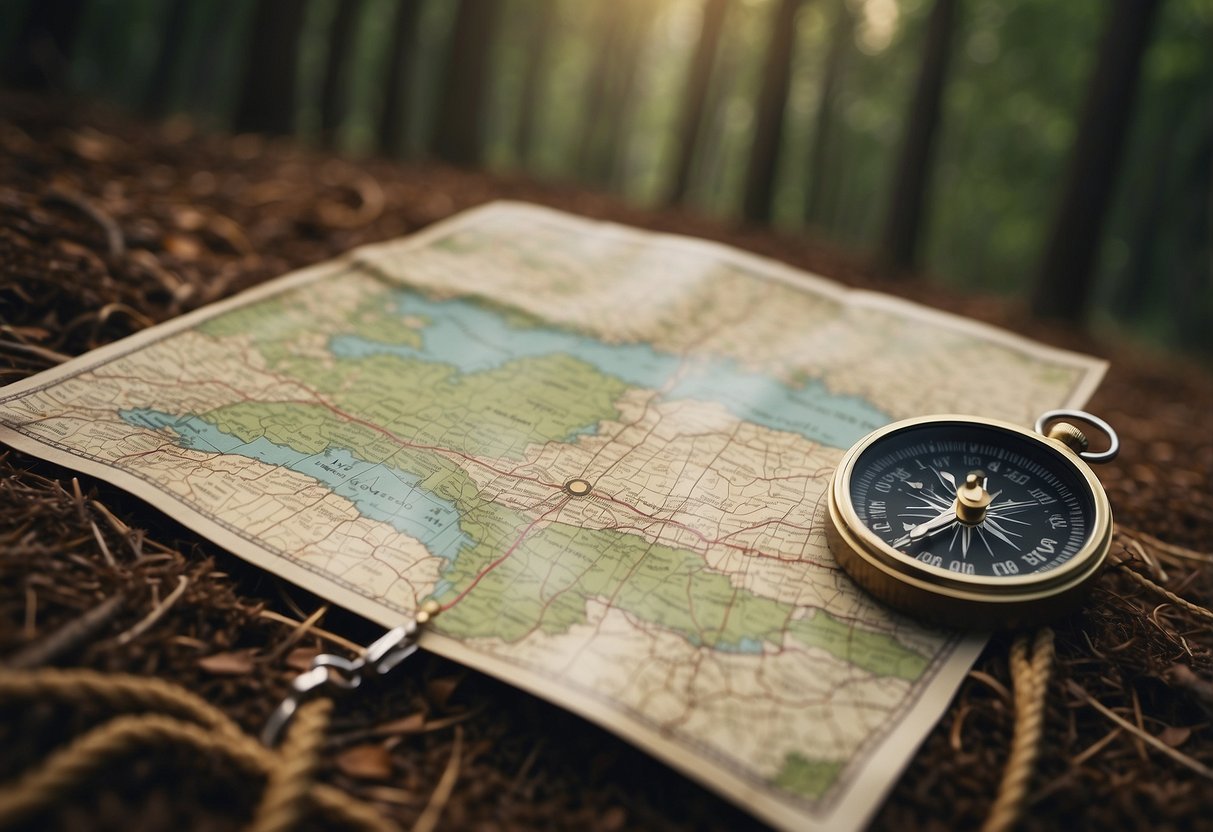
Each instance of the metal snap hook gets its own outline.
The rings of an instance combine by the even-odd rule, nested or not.
[[[420,634],[425,625],[442,610],[435,601],[429,600],[423,604],[413,620],[390,630],[367,647],[359,657],[352,660],[333,654],[319,654],[312,660],[310,668],[292,681],[289,693],[272,713],[261,735],[262,743],[269,747],[275,747],[303,702],[322,693],[335,693],[357,689],[367,676],[384,676],[417,651]]]
[[[276,747],[287,727],[293,719],[302,703],[313,697],[323,688],[329,685],[335,673],[331,668],[313,662],[313,666],[292,681],[289,693],[271,714],[261,734],[262,743],[271,748]]]

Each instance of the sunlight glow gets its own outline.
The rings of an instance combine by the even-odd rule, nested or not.
[[[897,0],[859,0],[853,4],[858,20],[856,40],[859,48],[867,54],[878,54],[888,47],[897,31],[900,20],[900,10]]]

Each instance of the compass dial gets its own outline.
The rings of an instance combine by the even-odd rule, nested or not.
[[[954,574],[999,579],[1047,572],[1065,564],[1083,549],[1092,532],[1094,507],[1089,486],[1074,465],[1060,452],[1039,441],[980,424],[935,422],[916,425],[883,436],[862,451],[849,475],[849,497],[861,524],[901,557]],[[965,505],[965,494],[972,495],[973,509]]]

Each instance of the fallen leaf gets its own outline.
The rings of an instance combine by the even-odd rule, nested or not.
[[[80,157],[89,161],[102,162],[110,160],[122,154],[123,144],[115,138],[87,127],[85,131],[68,134],[68,143],[71,150]]]
[[[425,728],[425,714],[419,711],[405,717],[376,725],[372,728],[376,734],[387,736],[393,735],[419,733]]]
[[[198,659],[197,663],[199,667],[208,672],[217,675],[244,675],[250,673],[254,666],[253,655],[254,651],[249,649],[214,654]]]
[[[461,675],[456,675],[431,679],[426,684],[428,698],[439,708],[444,708],[463,678]]]
[[[1158,739],[1169,747],[1177,748],[1188,740],[1192,733],[1191,728],[1175,726],[1167,726],[1158,734]]]
[[[180,259],[185,260],[197,260],[204,252],[204,245],[193,235],[178,233],[167,233],[163,240],[163,246],[165,250]]]
[[[355,778],[384,780],[390,778],[393,772],[390,754],[384,746],[377,744],[364,744],[349,748],[336,755],[335,764],[342,773]]]
[[[321,652],[318,648],[310,647],[300,647],[292,650],[288,655],[286,659],[287,666],[300,672],[310,670],[312,661]]]
[[[601,816],[597,828],[609,832],[616,832],[626,827],[627,821],[627,812],[622,807],[616,806],[610,808]]]
[[[187,231],[195,231],[204,227],[206,223],[206,216],[194,208],[178,208],[174,213],[174,220],[178,228]]]

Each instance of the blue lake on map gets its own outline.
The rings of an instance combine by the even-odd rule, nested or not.
[[[382,343],[351,334],[332,337],[329,350],[341,359],[384,354],[456,366],[462,373],[476,373],[494,369],[512,360],[556,354],[568,354],[635,387],[664,391],[664,400],[691,399],[719,403],[742,420],[801,435],[815,442],[838,448],[848,448],[862,436],[892,419],[860,397],[832,394],[821,382],[812,380],[799,387],[744,369],[735,360],[707,355],[690,360],[637,343],[610,344],[573,332],[549,327],[512,325],[506,316],[483,304],[459,299],[434,301],[408,289],[396,292],[397,309],[401,315],[425,318],[422,348]]]
[[[744,654],[759,655],[764,652],[763,643],[759,640],[747,637],[742,637],[736,644],[732,644],[721,642],[712,645],[713,649],[724,652]]]
[[[121,418],[131,425],[151,429],[167,428],[176,433],[180,446],[210,453],[236,454],[292,470],[322,482],[335,493],[351,501],[363,516],[389,524],[398,531],[421,541],[433,555],[452,561],[465,546],[471,547],[474,543],[460,528],[458,507],[422,487],[419,477],[387,465],[360,460],[344,449],[328,449],[319,454],[308,454],[272,442],[262,437],[248,443],[195,416],[180,417],[154,410],[142,408],[120,411]]]

